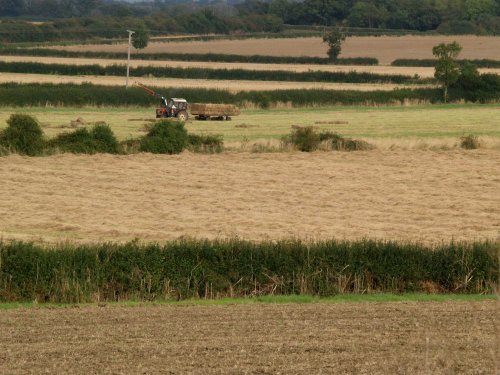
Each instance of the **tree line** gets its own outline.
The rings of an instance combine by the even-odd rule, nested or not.
[[[70,39],[94,37],[123,37],[123,29],[140,25],[150,30],[151,34],[184,33],[206,34],[210,33],[225,34],[247,32],[281,32],[285,25],[329,26],[338,25],[360,28],[410,30],[421,32],[433,30],[444,33],[500,34],[500,0],[302,0],[247,0],[237,3],[222,1],[184,3],[171,0],[157,0],[153,2],[126,3],[104,0],[1,0],[0,5],[0,41],[8,42]],[[38,24],[20,20],[37,20],[46,22]]]

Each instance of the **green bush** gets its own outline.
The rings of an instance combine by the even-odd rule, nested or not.
[[[324,131],[319,134],[320,142],[328,142],[330,149],[337,151],[355,151],[370,150],[374,148],[374,147],[365,141],[352,139],[343,137],[335,132]]]
[[[253,242],[235,239],[218,241],[198,240],[181,240],[162,244],[140,245],[136,242],[121,244],[108,243],[87,245],[40,246],[21,242],[0,242],[0,301],[79,302],[95,301],[183,299],[197,297],[202,298],[275,294],[306,294],[330,296],[340,293],[427,292],[430,284],[433,290],[444,293],[491,293],[499,278],[498,245],[492,242],[452,243],[427,246],[416,243],[402,243],[383,241],[341,241],[331,240],[306,243],[295,240]]]
[[[222,152],[223,148],[223,139],[222,135],[208,135],[188,134],[188,149],[193,152],[212,153],[217,153]]]
[[[437,60],[433,59],[397,59],[391,62],[391,66],[400,66],[423,67],[435,67]],[[474,65],[479,68],[500,68],[500,60],[482,59],[477,59],[469,60],[463,59],[461,60],[457,60],[458,63],[462,65],[469,63]]]
[[[63,152],[80,153],[92,154],[99,153],[109,153],[114,154],[118,153],[119,145],[117,140],[110,127],[106,124],[102,123],[92,127],[90,131],[85,128],[78,129],[72,132],[60,134],[50,141],[49,145]]]
[[[140,141],[140,146],[139,150],[142,152],[149,152],[159,154],[177,154],[182,152],[186,147],[188,143],[188,135],[183,123],[181,122],[166,120],[162,120],[156,123],[155,123],[146,136],[142,137]]]
[[[308,126],[306,127],[297,127],[291,131],[289,135],[282,138],[283,143],[293,145],[297,149],[304,152],[311,152],[317,150],[320,143],[320,135],[316,132],[312,126]]]
[[[45,141],[43,136],[43,132],[37,120],[31,116],[23,114],[12,114],[7,121],[8,126],[0,134],[0,145],[13,152],[26,155],[33,156],[41,154],[45,147]]]

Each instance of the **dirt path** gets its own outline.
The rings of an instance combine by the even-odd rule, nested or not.
[[[149,154],[122,156],[101,155],[91,156],[60,155],[35,158],[12,156],[0,158],[0,237],[41,241],[75,240],[79,241],[130,240],[136,237],[146,240],[169,240],[184,236],[213,238],[239,236],[246,239],[311,238],[371,238],[432,241],[454,240],[497,239],[500,227],[500,150],[454,151],[385,151],[375,150],[355,153],[336,152],[256,154],[244,153],[209,155],[184,154],[176,156],[156,156]]]
[[[499,317],[495,313],[495,301],[478,302],[427,302],[316,304],[197,306],[104,307],[54,309],[36,309],[0,311],[0,372],[7,374],[69,373],[76,374],[349,374],[492,374],[494,370],[495,343],[494,322]]]

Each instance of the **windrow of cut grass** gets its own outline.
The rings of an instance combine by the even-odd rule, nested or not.
[[[433,59],[395,59],[391,64],[392,66],[411,67],[435,67],[437,60]],[[463,59],[457,61],[461,64],[465,64],[469,63],[479,68],[500,68],[500,60],[482,59]]]
[[[271,107],[281,103],[286,103],[295,107],[319,105],[367,105],[402,104],[406,102],[421,102],[440,103],[443,95],[439,89],[403,89],[391,91],[374,91],[322,90],[284,90],[262,91],[244,91],[233,93],[223,90],[196,88],[173,88],[151,87],[166,97],[181,97],[188,98],[190,102],[235,104],[241,106],[249,104],[265,108]],[[147,107],[157,104],[157,99],[147,96],[141,88],[131,87],[127,90],[122,86],[106,86],[89,84],[30,84],[6,83],[0,85],[0,105],[20,107],[25,106],[84,106],[88,105],[103,106],[142,106]],[[463,97],[456,96],[450,89],[450,100],[461,100]]]
[[[60,302],[74,303],[94,301],[145,300],[161,300],[195,298],[213,298],[243,296],[301,294],[331,296],[341,293],[419,292],[490,293],[499,277],[498,246],[488,242],[439,244],[430,248],[419,244],[368,240],[352,242],[333,240],[307,243],[296,240],[284,240],[276,242],[252,242],[234,239],[230,240],[180,240],[160,245],[156,244],[142,245],[136,242],[121,244],[108,243],[80,246],[68,244],[50,247],[20,242],[0,243],[0,302],[21,301]]]
[[[202,54],[194,53],[145,53],[135,52],[132,58],[142,60],[164,60],[214,62],[230,62],[276,64],[294,64],[345,65],[378,65],[378,60],[375,58],[367,57],[339,58],[333,61],[329,58],[302,56],[280,56],[258,55],[221,54],[211,53]],[[126,59],[128,53],[95,51],[75,51],[40,48],[0,48],[0,55],[27,56],[59,57],[88,58],[117,59]]]
[[[278,70],[273,71],[242,69],[220,69],[194,68],[139,66],[130,68],[130,75],[137,77],[150,76],[190,79],[229,80],[271,81],[314,82],[361,83],[424,84],[435,83],[434,79],[415,76],[379,74],[364,72],[336,72],[320,71],[294,72]],[[91,65],[47,64],[32,62],[0,62],[0,72],[69,75],[126,76],[126,65],[117,65],[101,66],[97,64]]]

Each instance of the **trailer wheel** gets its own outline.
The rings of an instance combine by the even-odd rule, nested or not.
[[[179,111],[177,115],[177,118],[181,121],[187,121],[188,117],[188,115],[186,111]]]

